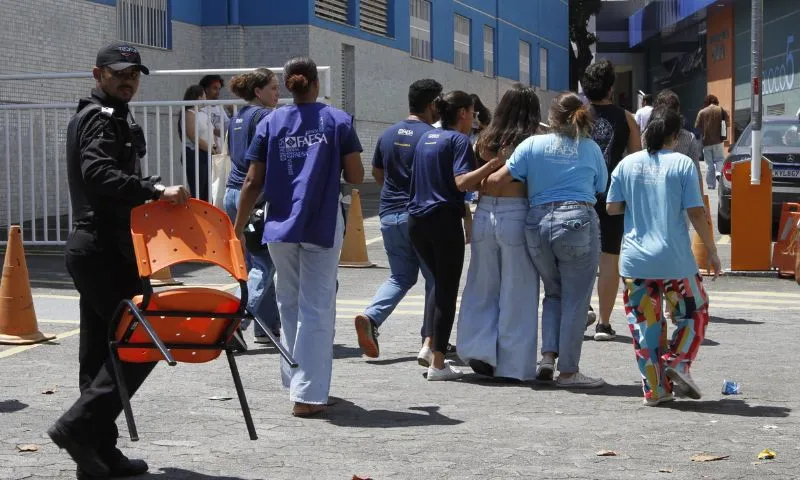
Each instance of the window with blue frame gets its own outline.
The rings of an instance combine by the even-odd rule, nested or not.
[[[345,24],[348,24],[349,16],[349,0],[315,0],[315,15],[320,18],[327,20]]]
[[[539,61],[539,73],[540,77],[539,81],[539,85],[541,89],[548,89],[548,70],[549,54],[548,49],[540,46]]]
[[[470,19],[456,14],[454,17],[454,65],[456,69],[464,71],[471,71],[470,52],[470,29],[471,31]]]
[[[118,35],[120,40],[131,43],[145,46],[166,49],[171,49],[171,20],[169,16],[169,0],[117,0],[117,13]]]
[[[519,41],[519,80],[521,84],[528,86],[530,85],[530,43],[523,41]]]
[[[495,77],[494,52],[494,28],[488,26],[484,26],[483,38],[484,48],[484,75],[488,77]]]
[[[359,22],[361,30],[380,35],[389,36],[389,24],[388,20],[389,0],[360,0],[360,15]]]
[[[416,58],[429,61],[432,61],[431,42],[431,3],[427,0],[411,0],[410,5],[410,27],[411,47],[410,56]]]

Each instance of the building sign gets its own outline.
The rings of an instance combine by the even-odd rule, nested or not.
[[[727,58],[726,45],[730,35],[728,29],[721,32],[710,36],[708,40],[708,48],[712,62],[719,62],[724,60]]]
[[[770,65],[762,71],[762,83],[763,95],[778,93],[790,90],[794,87],[795,79],[795,62],[792,47],[795,41],[794,35],[788,35],[786,41],[785,50],[784,54],[779,56],[778,60],[768,62]],[[769,52],[765,52],[765,58],[770,58]]]

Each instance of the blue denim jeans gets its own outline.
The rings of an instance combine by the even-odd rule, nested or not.
[[[724,147],[723,143],[703,147],[703,153],[704,159],[707,164],[706,183],[709,188],[715,188],[717,182],[716,175],[721,175],[724,164],[725,156]]]
[[[408,223],[408,213],[398,213],[386,214],[380,218],[382,237],[390,268],[390,276],[378,289],[364,314],[379,326],[383,324],[411,288],[417,283],[420,270],[425,280],[425,296],[429,299],[433,284],[433,279],[430,271],[419,258],[409,238]]]
[[[496,376],[525,380],[532,380],[536,375],[538,320],[539,276],[532,262],[526,245],[525,222],[529,209],[527,198],[512,198],[481,196],[472,222],[470,264],[462,298],[458,322],[457,351],[462,361],[479,360],[494,366]]]
[[[279,333],[281,326],[280,317],[277,303],[273,278],[275,273],[275,269],[268,250],[264,249],[256,255],[247,251],[245,260],[248,268],[248,300],[247,309],[258,318],[274,333]],[[224,199],[225,210],[231,220],[235,222],[240,194],[240,189],[226,188]],[[256,321],[254,328],[254,336],[260,336],[267,335]],[[248,328],[250,322],[242,322],[243,331]]]
[[[541,320],[542,324],[542,353],[552,352],[558,356],[558,371],[568,374],[578,372],[587,312],[598,269],[600,250],[599,220],[593,206],[577,202],[557,202],[531,208],[526,223],[526,236],[529,251],[534,264],[541,277],[545,291]]]
[[[276,290],[283,328],[281,341],[300,366],[293,369],[281,359],[282,383],[290,392],[290,401],[322,405],[327,403],[331,382],[336,311],[337,270],[343,241],[344,220],[338,215],[333,248],[326,248],[306,243],[269,243],[269,249],[277,269]]]

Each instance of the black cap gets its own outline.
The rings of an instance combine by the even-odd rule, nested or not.
[[[116,42],[103,48],[98,52],[96,62],[96,67],[108,67],[117,71],[133,66],[137,66],[140,71],[146,75],[149,75],[149,69],[141,64],[141,57],[137,49],[132,45],[122,42]]]

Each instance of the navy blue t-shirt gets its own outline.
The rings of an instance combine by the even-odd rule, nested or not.
[[[247,174],[249,167],[249,162],[246,158],[248,148],[252,140],[251,135],[254,136],[256,126],[252,123],[258,121],[265,116],[270,110],[252,105],[247,105],[238,111],[237,115],[230,121],[228,136],[229,150],[232,166],[226,185],[227,188],[236,189],[241,189]]]
[[[458,190],[455,183],[455,177],[473,171],[475,162],[472,145],[468,136],[457,131],[436,129],[423,134],[417,146],[412,169],[411,198],[408,207],[409,213],[414,216],[425,216],[441,208],[453,208],[460,212],[464,211],[465,193]]]
[[[434,129],[430,124],[416,120],[404,120],[390,127],[382,133],[378,140],[372,163],[373,167],[384,170],[384,184],[381,192],[379,212],[380,217],[387,214],[406,212],[410,196],[411,172],[416,147],[420,139],[425,132]]]

